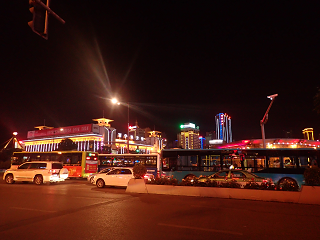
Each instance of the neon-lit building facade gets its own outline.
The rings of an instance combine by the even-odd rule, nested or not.
[[[227,143],[232,142],[232,138],[231,121],[231,117],[229,116],[225,113],[220,113],[215,116],[216,130],[216,139],[220,139]]]
[[[117,134],[117,130],[109,125],[113,120],[102,118],[97,119],[92,119],[98,123],[96,123],[55,128],[44,126],[35,127],[39,130],[28,131],[27,139],[23,141],[24,150],[30,152],[47,152],[57,150],[59,145],[62,140],[68,138],[77,144],[77,151],[91,151],[102,152],[107,149],[119,154],[127,153],[127,135]],[[130,152],[136,152],[148,154],[160,152],[161,148],[164,147],[162,143],[162,139],[157,139],[160,141],[152,141],[148,138],[140,140],[134,139],[130,135],[129,148]]]
[[[318,140],[297,139],[291,138],[275,138],[273,139],[265,139],[266,143],[266,148],[270,149],[281,148],[307,148],[316,149],[320,148],[320,141]],[[263,144],[262,139],[249,139],[247,140],[243,140],[237,141],[230,143],[225,143],[210,145],[210,148],[225,149],[242,149],[259,148],[263,148]]]

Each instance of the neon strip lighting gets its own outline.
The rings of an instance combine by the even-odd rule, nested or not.
[[[39,138],[24,140],[24,142],[39,141],[47,140],[51,140],[51,142],[54,138],[54,140],[57,139],[71,138],[84,137],[89,136],[93,136],[97,137],[102,138],[102,135],[92,134],[84,134],[80,135],[71,135],[59,136],[47,138]]]

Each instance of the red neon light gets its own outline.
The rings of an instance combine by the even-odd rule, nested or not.
[[[47,129],[34,131],[28,131],[27,139],[28,138],[42,137],[51,136],[56,136],[68,134],[83,133],[93,132],[92,131],[92,124],[83,124],[85,125],[80,125],[65,127],[63,127],[63,131],[60,130],[60,128]]]

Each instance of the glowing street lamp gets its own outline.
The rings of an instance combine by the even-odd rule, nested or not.
[[[271,101],[267,110],[262,120],[260,120],[261,132],[262,134],[263,148],[266,148],[265,135],[264,126],[266,123],[268,119],[268,114],[275,98],[279,95],[278,94],[274,94],[274,95],[267,96]]]
[[[129,102],[126,103],[126,104],[128,108],[128,112],[127,113],[128,117],[127,122],[127,153],[129,153],[129,139],[130,141],[129,134]],[[110,100],[112,101],[111,102],[114,104],[121,105],[119,104],[126,105],[120,102],[115,98],[114,98]]]
[[[112,98],[114,99],[111,99],[111,102],[114,104],[120,105],[120,103],[116,98]]]
[[[60,128],[59,131],[57,130],[53,130],[54,135],[53,136],[52,147],[52,151],[56,149],[54,147],[56,134],[58,132],[60,132],[58,131],[62,132],[65,130],[62,128]]]

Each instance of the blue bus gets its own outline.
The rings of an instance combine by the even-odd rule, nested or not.
[[[184,179],[210,175],[222,170],[232,168],[246,170],[259,176],[271,179],[276,184],[280,184],[284,182],[293,182],[301,187],[304,183],[304,170],[310,167],[319,166],[320,151],[316,149],[306,148],[297,148],[293,149],[287,148],[279,148],[275,149],[166,149],[162,150],[161,161],[161,172],[162,176],[172,177],[180,181]]]

